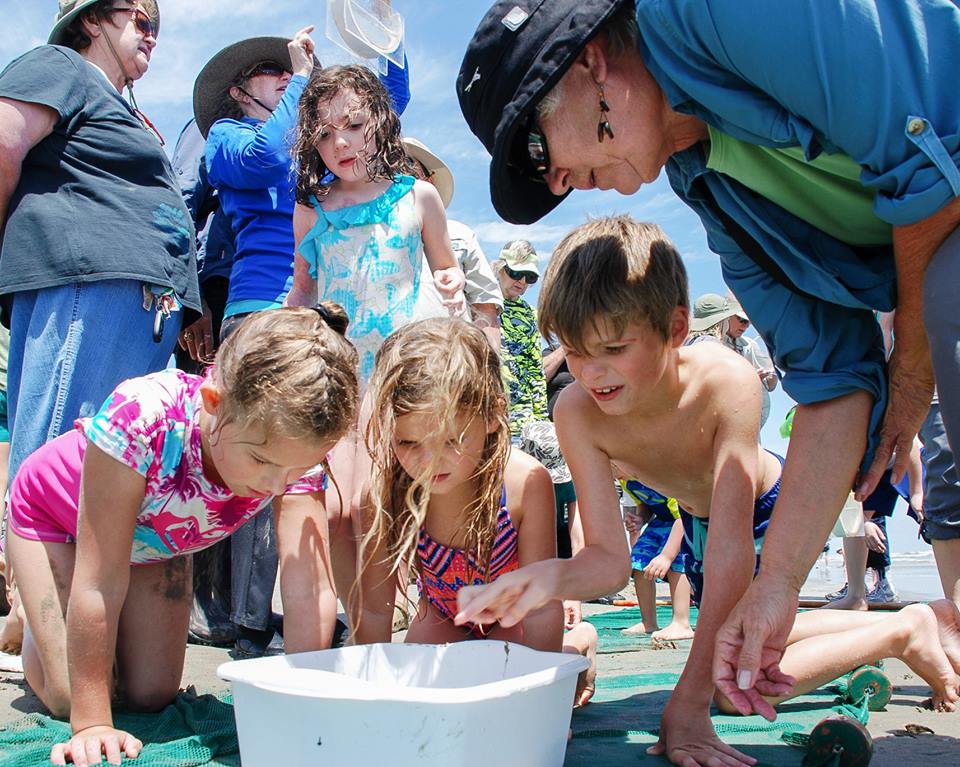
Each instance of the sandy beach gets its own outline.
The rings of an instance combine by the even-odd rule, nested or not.
[[[894,696],[884,711],[871,713],[868,728],[874,740],[874,757],[871,763],[877,767],[902,767],[906,764],[955,765],[960,749],[960,713],[936,713],[922,706],[929,689],[900,661],[888,661],[884,670],[894,686]],[[622,652],[605,652],[598,656],[598,694],[595,703],[574,715],[573,729],[588,727],[588,716],[596,716],[605,704],[617,705],[616,691],[604,691],[603,680],[628,674],[658,673],[679,674],[689,650],[689,642],[680,642],[675,649],[653,650],[649,647]],[[216,676],[217,666],[231,659],[228,650],[190,645],[187,651],[182,685],[193,685],[199,694],[229,692],[229,685]],[[900,594],[934,598],[940,595],[931,585],[936,572],[931,559],[922,554],[895,557],[894,574]],[[27,714],[42,711],[39,702],[26,686],[21,675],[0,673],[0,730]],[[833,554],[814,568],[803,592],[804,597],[819,597],[843,581],[840,556]],[[670,690],[663,689],[629,698],[626,705],[636,707],[637,717],[636,729],[653,729],[656,725],[657,714]],[[618,756],[622,750],[624,763],[667,764],[666,760],[644,755],[650,739],[627,738],[616,746]],[[799,749],[777,746],[772,753],[766,751],[754,754],[765,764],[800,764],[804,753]],[[589,738],[579,740],[575,737],[568,749],[567,765],[579,764],[595,745]],[[623,608],[591,604],[584,608],[585,615],[612,613]],[[791,707],[788,702],[781,709],[780,718],[790,718]],[[394,641],[402,641],[403,633],[395,634]]]

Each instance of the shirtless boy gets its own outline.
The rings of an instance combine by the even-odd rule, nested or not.
[[[689,659],[662,716],[660,742],[650,750],[683,764],[753,765],[756,761],[718,740],[709,717],[714,688],[712,673],[715,633],[752,581],[759,562],[757,552],[779,488],[781,460],[758,445],[761,394],[752,365],[719,344],[682,345],[687,335],[689,310],[686,272],[679,255],[659,226],[638,223],[626,216],[589,222],[575,230],[560,243],[549,264],[539,302],[540,330],[561,340],[571,372],[579,385],[566,388],[556,406],[556,424],[560,445],[576,483],[586,546],[572,560],[544,560],[498,579],[494,584],[461,590],[459,622],[500,620],[505,626],[552,599],[589,599],[623,588],[630,574],[630,565],[611,469],[612,460],[630,476],[677,500],[696,520],[685,531],[685,565],[698,564],[704,578],[690,577],[695,596],[703,602]],[[756,690],[775,698],[790,693],[794,679],[778,671],[756,681]]]

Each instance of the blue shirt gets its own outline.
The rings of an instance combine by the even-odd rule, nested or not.
[[[815,3],[772,3],[767,0],[636,0],[641,56],[674,110],[696,116],[722,132],[748,142],[770,147],[801,147],[809,160],[822,152],[844,152],[860,165],[863,185],[876,191],[877,217],[898,226],[928,218],[960,193],[960,105],[955,80],[960,62],[960,8],[950,0],[819,0]],[[896,276],[892,247],[855,248],[828,235],[727,176],[708,169],[702,145],[672,155],[665,168],[674,191],[702,218],[711,249],[720,255],[724,278],[745,308],[784,373],[783,387],[798,403],[814,403],[864,389],[874,396],[869,459],[886,403],[887,384],[881,337],[871,309],[887,311],[896,306]],[[714,211],[714,204],[737,222],[761,247],[802,293],[776,281],[743,252]]]
[[[223,211],[227,214],[236,235],[236,253],[232,270],[225,317],[281,306],[292,284],[295,245],[292,222],[295,203],[295,186],[293,163],[290,153],[296,127],[298,102],[308,79],[296,74],[291,78],[281,101],[268,120],[262,122],[252,118],[218,120],[212,127],[207,138],[206,159],[209,181],[218,190]],[[401,69],[392,64],[383,80],[398,110],[409,102],[409,77],[407,68]]]

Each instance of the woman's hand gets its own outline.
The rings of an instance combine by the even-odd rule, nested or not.
[[[106,725],[95,725],[75,732],[68,742],[55,744],[51,750],[50,760],[53,765],[66,765],[69,761],[78,767],[100,764],[104,755],[108,763],[119,765],[124,756],[128,759],[136,758],[140,753],[143,745],[141,741],[129,733]]]
[[[649,755],[664,755],[671,763],[685,767],[750,767],[756,764],[757,760],[722,742],[716,733],[707,711],[691,711],[692,706],[687,706],[673,695],[663,711],[658,742],[646,750]]]
[[[211,364],[215,350],[215,345],[212,334],[212,314],[205,300],[202,304],[202,316],[182,331],[177,339],[181,348],[188,352],[191,358],[195,361],[202,364]]]
[[[302,29],[295,34],[288,45],[288,51],[290,55],[292,75],[311,76],[314,66],[314,58],[315,44],[310,35],[315,27],[311,25]]]

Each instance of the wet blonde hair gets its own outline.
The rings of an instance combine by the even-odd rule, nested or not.
[[[371,482],[372,519],[362,544],[362,569],[370,565],[371,552],[385,544],[389,563],[401,587],[405,566],[412,564],[420,571],[419,559],[415,556],[421,527],[425,521],[435,466],[427,467],[420,477],[411,477],[402,469],[393,448],[397,417],[412,413],[428,413],[438,419],[438,433],[451,432],[462,413],[494,427],[487,435],[475,476],[471,478],[477,482],[477,497],[465,510],[462,539],[455,544],[476,553],[476,559],[488,574],[502,494],[504,471],[510,448],[507,402],[501,378],[499,358],[481,330],[471,323],[457,319],[429,319],[409,324],[390,336],[378,352],[370,387],[370,400],[375,406],[364,436],[374,464]]]
[[[344,336],[348,323],[347,315],[339,305],[324,301],[318,308],[291,307],[257,312],[250,315],[226,338],[217,354],[212,377],[221,394],[221,405],[215,434],[227,423],[261,424],[269,435],[279,434],[285,437],[335,441],[343,436],[356,419],[358,406],[357,353]]]
[[[645,323],[665,340],[669,339],[671,321],[675,307],[689,307],[687,276],[681,257],[663,230],[655,224],[641,223],[625,215],[591,221],[575,229],[562,240],[554,252],[547,267],[538,303],[539,327],[545,337],[555,336],[567,347],[583,352],[585,334],[591,329],[598,331],[601,323],[609,323],[614,332],[621,333],[629,323]]]

